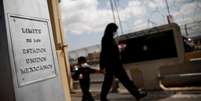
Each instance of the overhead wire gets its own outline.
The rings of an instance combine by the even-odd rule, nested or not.
[[[114,9],[113,0],[109,0],[112,12],[114,22],[116,23],[116,19]]]

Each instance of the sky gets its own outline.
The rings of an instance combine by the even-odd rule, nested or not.
[[[65,43],[69,45],[69,51],[74,50],[86,47],[93,45],[100,44],[104,31],[106,25],[111,22],[114,22],[113,15],[109,1],[110,0],[61,0],[60,6],[61,8],[62,22],[64,29]],[[155,26],[158,26],[163,24],[167,24],[166,17],[168,13],[166,7],[165,0],[115,0],[118,7],[119,15],[120,21],[121,19],[122,30],[118,30],[119,35],[137,31],[141,30]],[[170,14],[174,17],[174,21],[180,25],[185,25],[183,24],[201,21],[201,0],[167,0],[170,8]],[[116,21],[118,21],[117,17],[117,13],[115,13]]]

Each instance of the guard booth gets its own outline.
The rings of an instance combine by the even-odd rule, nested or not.
[[[130,77],[135,83],[138,87],[141,87],[148,90],[152,90],[161,89],[160,86],[158,76],[160,72],[160,67],[165,66],[169,66],[177,64],[183,63],[184,59],[184,55],[183,40],[181,34],[180,29],[178,25],[173,23],[173,24],[164,25],[132,33],[130,33],[123,35],[119,37],[119,44],[124,48],[121,48],[121,57],[125,68]]]

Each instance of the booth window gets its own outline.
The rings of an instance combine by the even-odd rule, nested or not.
[[[166,30],[168,31],[159,32],[143,36],[132,38],[124,40],[123,40],[120,42],[126,44],[126,45],[125,49],[121,52],[121,55],[123,63],[129,63],[145,61],[155,60],[160,59],[177,57],[177,50],[175,42],[173,30]]]

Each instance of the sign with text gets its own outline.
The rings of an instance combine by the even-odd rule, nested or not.
[[[52,41],[50,35],[50,31],[49,27],[48,22],[46,19],[32,18],[18,16],[14,16],[10,15],[9,18],[10,35],[11,37],[14,60],[15,66],[15,70],[17,75],[18,83],[19,86],[23,86],[29,84],[39,81],[44,80],[55,77],[56,76],[55,65],[54,57],[52,47]]]

